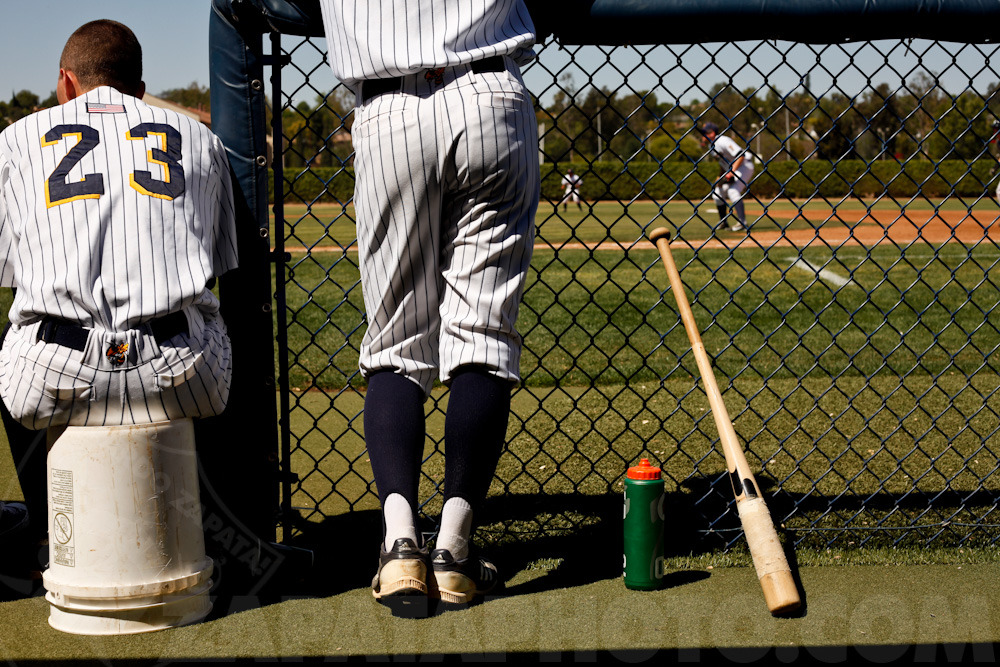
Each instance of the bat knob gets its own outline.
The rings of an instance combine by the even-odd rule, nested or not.
[[[670,236],[670,232],[667,228],[663,227],[659,227],[652,230],[649,234],[649,238],[652,243],[656,244],[661,238],[669,240]]]

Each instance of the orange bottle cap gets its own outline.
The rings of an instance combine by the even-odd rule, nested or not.
[[[642,480],[658,480],[661,476],[661,469],[651,465],[649,459],[642,458],[637,466],[630,467],[627,471],[627,476],[629,479]]]

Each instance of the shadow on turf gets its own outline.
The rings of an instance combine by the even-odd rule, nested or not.
[[[580,586],[603,580],[621,577],[622,549],[622,495],[615,493],[599,495],[582,495],[572,494],[546,495],[540,494],[500,496],[489,499],[484,510],[486,522],[505,526],[510,533],[498,535],[500,544],[490,549],[490,554],[505,577],[518,573],[525,575],[517,578],[524,580],[506,587],[504,595],[519,595]],[[668,556],[689,552],[695,537],[667,518],[666,532],[670,537],[665,544]],[[664,588],[681,585],[707,577],[707,572],[675,572],[665,577]],[[558,524],[560,519],[575,522],[574,527],[549,529],[546,523]],[[684,501],[676,494],[668,494],[665,506],[670,508]],[[517,526],[533,526],[525,536],[519,536]]]
[[[622,494],[567,494],[512,494],[491,496],[483,506],[481,523],[490,527],[476,536],[509,585],[496,596],[515,596],[580,586],[621,576],[622,533]],[[289,597],[325,597],[369,587],[377,565],[377,546],[381,536],[381,518],[378,510],[361,510],[325,518],[322,522],[302,521],[295,526],[296,536],[286,544],[311,551],[315,560],[310,568],[291,566],[260,593],[257,607]],[[682,482],[682,491],[666,493],[665,555],[669,558],[695,556],[746,545],[726,473],[709,477],[693,477]],[[766,497],[771,515],[776,518],[798,512],[829,509],[829,498],[784,493],[772,494],[773,481],[763,476],[757,480]],[[862,499],[838,498],[838,508],[924,510],[926,501],[907,495],[882,494]],[[803,604],[794,616],[806,615],[807,597],[800,578],[793,540],[777,525]],[[701,570],[677,570],[666,573],[664,588],[683,586],[712,576]],[[955,505],[973,505],[991,500],[987,497],[970,497],[952,494]],[[419,527],[426,536],[434,534],[436,517],[430,517]]]
[[[531,494],[495,496],[488,499],[482,511],[482,523],[491,527],[478,535],[487,555],[495,562],[503,579],[518,581],[507,586],[501,594],[506,596],[528,594],[592,583],[621,576],[622,543],[621,524],[622,498],[618,493],[598,495],[568,494]],[[369,586],[376,567],[381,523],[378,511],[368,510],[326,518],[322,523],[303,523],[291,544],[313,550],[317,562],[308,581],[303,581],[292,594],[327,596]],[[704,541],[689,519],[694,511],[688,500],[689,494],[668,494],[666,506],[673,509],[667,519],[666,556],[698,553]],[[707,572],[680,571],[667,574],[664,588],[678,586],[709,577]],[[564,517],[559,528],[546,527],[546,517]],[[421,526],[427,535],[433,533],[434,525]]]
[[[580,586],[621,576],[622,533],[622,496],[618,493],[596,494],[511,494],[490,497],[483,506],[482,523],[490,527],[478,535],[489,557],[497,564],[503,579],[512,582],[496,596],[514,596]],[[377,545],[381,536],[381,519],[378,510],[362,510],[325,518],[321,523],[302,521],[296,527],[296,536],[283,546],[291,548],[283,554],[275,554],[283,564],[269,572],[267,580],[241,579],[245,574],[216,560],[213,619],[247,609],[267,606],[291,597],[325,597],[370,586],[377,562]],[[685,491],[666,494],[665,554],[668,558],[702,553],[725,545],[728,539],[739,538],[739,526],[729,493],[727,476],[687,480]],[[0,582],[5,591],[4,600],[44,594],[39,580],[19,577]],[[679,570],[666,573],[663,589],[686,585],[710,577],[706,571]],[[420,527],[426,535],[434,534],[434,516]],[[708,516],[723,517],[707,532]],[[794,575],[798,575],[793,553],[788,554]],[[310,556],[309,563],[298,559],[306,550]],[[452,609],[446,606],[429,613]]]

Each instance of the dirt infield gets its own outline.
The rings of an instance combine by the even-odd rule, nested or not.
[[[844,245],[858,245],[871,246],[889,242],[902,245],[918,241],[934,245],[952,242],[974,244],[987,239],[1000,242],[1000,214],[974,215],[964,211],[871,211],[861,209],[854,211],[810,211],[808,220],[813,228],[751,233],[753,244],[763,246],[784,245],[802,247],[817,243],[833,246]],[[748,239],[735,239],[719,244],[734,247],[746,243]],[[793,221],[801,216],[797,211],[784,217]],[[779,217],[782,213],[775,213],[772,218]]]
[[[785,230],[754,231],[751,214],[751,231],[745,235],[727,231],[713,238],[703,239],[685,238],[673,241],[672,245],[702,248],[729,248],[806,247],[819,244],[831,247],[846,245],[874,246],[884,243],[907,245],[917,241],[933,245],[955,242],[975,244],[987,239],[1000,244],[1000,214],[971,214],[965,211],[871,211],[864,209],[833,210],[810,210],[807,216],[798,211],[769,211],[768,218],[782,221]],[[555,245],[536,244],[536,249],[548,248],[565,249],[584,248],[609,250],[622,248],[623,244],[608,242],[589,244],[575,242]],[[810,228],[788,228],[790,223],[805,222]],[[630,247],[644,248],[653,246],[647,242],[639,242]]]

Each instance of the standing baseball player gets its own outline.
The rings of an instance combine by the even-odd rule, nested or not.
[[[740,147],[735,141],[728,137],[719,135],[719,127],[710,121],[697,128],[702,136],[702,146],[707,148],[718,159],[720,166],[720,177],[713,191],[713,198],[719,214],[720,226],[725,226],[728,215],[727,202],[731,205],[735,219],[730,229],[734,231],[747,231],[746,219],[743,198],[754,172],[753,160],[749,151]]]
[[[383,603],[425,594],[449,603],[466,603],[498,584],[496,567],[474,551],[470,535],[504,447],[512,387],[518,382],[521,339],[514,327],[530,259],[539,194],[538,141],[532,102],[518,69],[533,56],[534,27],[522,0],[486,0],[458,5],[444,0],[323,0],[321,5],[334,75],[355,91],[357,107],[353,130],[359,258],[368,325],[360,353],[360,369],[368,381],[364,412],[365,438],[382,507],[383,539],[372,594]],[[444,504],[434,551],[428,552],[417,529],[418,487],[425,440],[424,403],[437,377],[450,388],[445,428]]]
[[[236,266],[235,225],[228,162],[221,142],[204,126],[182,115],[143,104],[141,47],[131,31],[118,22],[103,20],[85,24],[68,39],[61,57],[57,90],[60,106],[35,113],[6,128],[0,135],[0,284],[16,290],[0,354],[0,395],[11,416],[27,428],[37,430],[60,425],[115,425],[217,415],[226,406],[231,372],[229,339],[210,285],[216,277]]]
[[[578,209],[582,210],[582,206],[580,196],[580,188],[582,184],[582,178],[576,174],[572,168],[569,168],[564,176],[562,180],[562,186],[564,190],[564,196],[562,200],[564,207],[564,211],[567,210],[569,200],[577,203]]]

